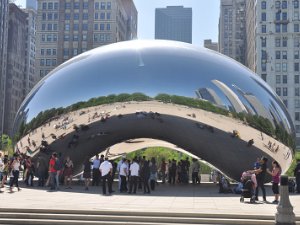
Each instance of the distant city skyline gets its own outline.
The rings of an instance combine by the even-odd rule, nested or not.
[[[178,6],[191,7],[193,10],[193,44],[199,46],[203,46],[204,39],[211,39],[216,42],[218,41],[218,26],[220,6],[220,0],[183,0],[167,0],[163,1],[159,0],[153,0],[149,1],[143,0],[134,0],[137,9],[139,14],[138,21],[138,39],[154,39],[155,25],[155,8],[163,8],[167,6]],[[25,7],[26,5],[26,0],[16,0],[16,4]]]

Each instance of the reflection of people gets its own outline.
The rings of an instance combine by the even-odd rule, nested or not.
[[[277,161],[273,161],[272,164],[272,170],[271,172],[268,168],[267,171],[272,177],[272,190],[275,196],[275,200],[273,202],[274,204],[278,204],[279,202],[279,185],[281,170],[280,166]]]
[[[295,169],[294,170],[294,175],[296,178],[297,189],[297,193],[300,193],[300,159],[297,160],[297,165]]]

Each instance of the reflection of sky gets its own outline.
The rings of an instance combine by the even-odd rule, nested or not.
[[[137,41],[139,42],[125,42],[99,48],[83,54],[73,59],[67,63],[61,66],[51,75],[44,80],[42,85],[25,107],[29,108],[28,117],[29,121],[41,111],[56,107],[65,107],[80,101],[85,101],[91,98],[113,94],[141,92],[152,97],[160,93],[171,94],[196,98],[195,90],[206,87],[214,89],[225,105],[230,105],[226,97],[211,81],[215,79],[224,83],[234,91],[239,96],[241,95],[231,86],[235,84],[244,91],[252,93],[267,107],[270,103],[270,98],[273,99],[272,95],[261,81],[252,73],[246,68],[236,63],[232,60],[208,50],[195,48],[188,44],[180,44],[173,42],[158,41],[150,42]]]

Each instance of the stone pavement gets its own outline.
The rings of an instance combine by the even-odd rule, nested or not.
[[[21,191],[17,192],[15,187],[15,193],[10,193],[7,188],[0,196],[0,208],[15,208],[38,209],[87,210],[115,210],[120,211],[165,212],[197,213],[218,214],[251,215],[275,215],[276,211],[276,204],[258,202],[254,204],[247,203],[249,199],[245,199],[245,203],[239,203],[240,195],[232,194],[219,194],[217,184],[205,183],[198,185],[179,185],[159,184],[151,194],[145,194],[141,191],[135,194],[120,193],[116,192],[109,196],[103,196],[101,193],[102,187],[91,187],[89,191],[85,191],[83,186],[79,185],[73,186],[73,189],[65,189],[62,185],[59,191],[51,192],[46,188],[27,188],[23,187]],[[296,216],[300,216],[300,195],[293,194],[289,197],[294,208],[294,212]],[[267,201],[273,202],[273,197],[271,188],[268,184],[267,189]],[[114,190],[118,190],[116,181],[114,185]]]

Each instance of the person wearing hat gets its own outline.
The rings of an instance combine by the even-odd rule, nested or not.
[[[256,190],[255,193],[255,200],[258,200],[259,188],[261,188],[263,195],[263,201],[266,202],[266,193],[264,185],[266,173],[267,173],[267,163],[268,159],[267,158],[263,156],[260,161],[260,167],[254,170],[248,171],[256,174],[257,184]]]

